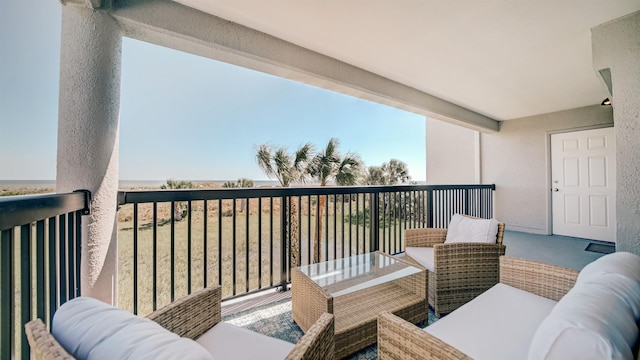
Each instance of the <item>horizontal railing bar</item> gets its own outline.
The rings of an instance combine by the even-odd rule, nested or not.
[[[297,196],[322,195],[345,194],[376,193],[410,191],[423,191],[459,189],[488,189],[495,190],[495,184],[487,185],[397,185],[375,186],[344,186],[292,187],[286,188],[278,187],[270,188],[194,189],[150,190],[118,191],[118,205],[134,203],[181,201],[214,200],[222,199]]]
[[[4,230],[56,216],[60,214],[73,212],[87,209],[89,192],[75,192],[73,193],[37,195],[16,196],[0,198],[0,230]]]
[[[274,290],[278,291],[282,289],[282,284],[280,283],[276,283],[276,284],[256,289],[246,292],[239,293],[235,295],[226,296],[221,298],[221,302],[227,302],[225,301],[235,300],[252,295],[263,293],[265,293],[265,294],[270,290]]]

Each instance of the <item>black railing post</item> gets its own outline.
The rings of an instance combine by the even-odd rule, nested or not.
[[[31,228],[31,224],[27,224],[20,227],[20,239],[21,237],[19,254],[20,260],[20,270],[21,274],[20,279],[20,298],[21,304],[20,325],[20,329],[24,329],[24,325],[31,320],[32,302],[32,297],[31,288],[32,290],[31,278],[32,274],[31,269],[31,247],[32,243]],[[29,348],[25,332],[21,331],[21,358],[26,360],[30,359]]]
[[[370,228],[371,232],[370,239],[370,249],[373,253],[373,251],[378,251],[380,248],[379,223],[379,192],[372,192],[370,195]]]
[[[427,196],[427,208],[425,212],[427,221],[427,227],[431,229],[434,225],[433,200],[433,190],[431,189],[426,190]]]
[[[280,245],[281,251],[280,261],[281,269],[280,279],[281,279],[280,287],[281,287],[280,291],[287,291],[287,275],[288,265],[287,246],[287,219],[286,214],[288,213],[287,208],[287,196],[281,196],[281,241]]]
[[[470,195],[471,193],[471,189],[465,189],[464,192],[464,213],[470,215],[474,215],[470,205],[471,204]]]
[[[35,260],[36,270],[36,274],[35,278],[36,282],[36,316],[44,321],[45,321],[45,290],[47,286],[45,283],[45,220],[41,220],[36,223],[36,256]]]
[[[13,276],[14,229],[1,230],[0,237],[0,289],[2,296],[2,303],[0,309],[0,334],[2,334],[0,341],[0,358],[5,359],[12,359],[13,347],[14,325],[12,319],[14,317],[15,301],[13,294],[14,285]]]
[[[82,242],[82,218],[83,214],[90,214],[86,207],[82,212],[75,212],[75,224],[76,228],[75,230],[76,234],[75,239],[75,269],[74,267],[75,275],[75,297],[79,297],[81,294],[81,274]]]

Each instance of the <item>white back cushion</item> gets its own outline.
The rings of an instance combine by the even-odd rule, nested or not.
[[[454,214],[450,222],[447,232],[445,243],[464,242],[474,242],[495,244],[498,230],[498,221],[494,219],[479,219],[471,218],[458,214]]]
[[[61,345],[73,356],[78,359],[210,359],[214,359],[204,348],[191,339],[183,338],[165,329],[158,324],[148,319],[136,316],[126,311],[119,309],[95,299],[86,297],[78,297],[62,305],[55,314],[52,325],[52,334]]]
[[[635,280],[636,282],[640,282],[640,256],[627,252],[616,252],[601,257],[587,265],[580,271],[577,281],[579,282],[588,278],[604,274],[617,274]]]
[[[640,320],[640,256],[626,252],[616,252],[602,257],[584,267],[577,279],[578,284],[590,282],[597,282],[604,286],[621,298],[632,309],[636,321]]]
[[[635,271],[640,270],[640,256],[615,253],[604,256],[585,267],[581,272],[575,285],[558,303],[551,313],[540,326],[533,337],[529,352],[529,359],[563,359],[567,358],[584,359],[633,359],[632,350],[638,336],[638,329],[636,324],[640,310],[640,278]]]

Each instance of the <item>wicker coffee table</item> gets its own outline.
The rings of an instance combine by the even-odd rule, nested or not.
[[[404,261],[379,252],[375,252],[300,267],[292,269],[292,313],[293,319],[305,333],[325,311],[335,315],[335,358],[342,358],[375,343],[377,339],[377,315],[382,311],[389,311],[414,324],[428,319],[428,305],[426,295],[426,272]]]

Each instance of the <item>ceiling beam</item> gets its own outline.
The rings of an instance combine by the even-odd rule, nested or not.
[[[499,122],[491,118],[387,78],[261,32],[194,9],[169,0],[114,0],[112,7],[108,10],[119,23],[126,36],[267,73],[420,114],[485,132],[498,132]]]

